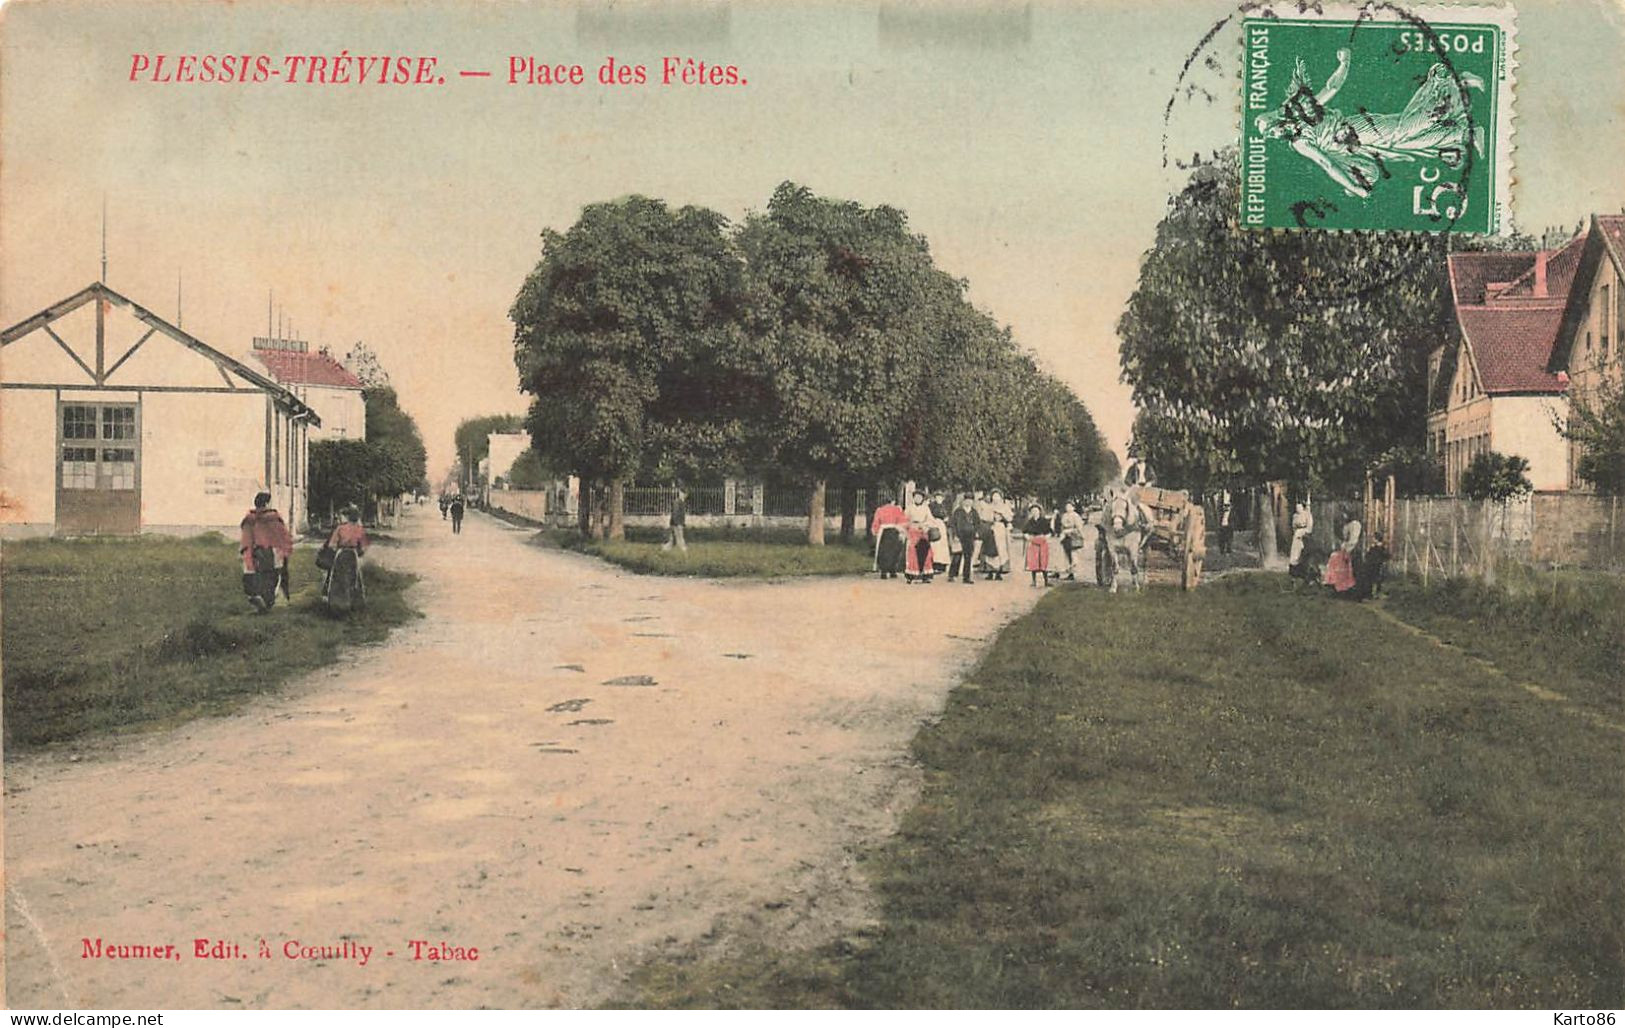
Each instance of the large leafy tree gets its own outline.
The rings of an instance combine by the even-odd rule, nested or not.
[[[774,416],[771,438],[777,466],[809,485],[809,543],[823,543],[825,486],[831,479],[851,483],[904,470],[912,454],[905,442],[920,409],[942,310],[957,299],[960,286],[934,267],[924,238],[910,232],[902,211],[819,197],[804,187],[785,182],[776,190],[765,211],[749,216],[738,235],[749,274],[752,333],[768,363]]]
[[[726,220],[713,211],[691,206],[673,210],[659,200],[633,195],[615,202],[590,205],[568,232],[544,231],[542,257],[523,285],[509,314],[515,325],[515,357],[523,389],[535,397],[525,422],[543,462],[608,488],[608,522],[598,521],[598,531],[619,536],[621,483],[643,470],[678,474],[705,461],[724,461],[753,434],[744,427],[748,418],[761,413],[739,316],[742,264],[725,234]]]
[[[1198,168],[1185,189],[1173,198],[1141,267],[1139,284],[1119,322],[1121,369],[1140,411],[1134,427],[1136,450],[1158,468],[1164,481],[1201,488],[1220,480],[1306,480],[1335,489],[1352,488],[1379,453],[1421,437],[1425,421],[1424,383],[1426,355],[1447,331],[1449,312],[1437,237],[1406,233],[1250,232],[1235,225],[1240,183],[1232,161]]]

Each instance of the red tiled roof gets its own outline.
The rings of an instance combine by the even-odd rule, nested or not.
[[[1547,365],[1562,319],[1562,305],[1549,304],[1542,306],[1466,306],[1457,308],[1457,317],[1474,357],[1481,385],[1486,393],[1529,392],[1561,393],[1562,388],[1557,375],[1547,371]]]
[[[282,384],[299,384],[357,388],[362,388],[362,383],[340,363],[329,355],[321,353],[307,353],[279,350],[253,350],[253,356],[268,369],[271,375]]]
[[[1571,286],[1583,255],[1589,229],[1584,230],[1559,249],[1549,252],[1547,259],[1547,283],[1545,297],[1566,297]],[[1491,290],[1484,301],[1491,304],[1505,300],[1535,298],[1535,261],[1532,257],[1530,268],[1513,281],[1500,288]]]
[[[1452,291],[1457,305],[1478,305],[1484,303],[1487,284],[1511,282],[1533,266],[1534,254],[1530,252],[1463,252],[1449,255],[1448,262]]]

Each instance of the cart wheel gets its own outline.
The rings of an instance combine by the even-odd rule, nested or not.
[[[1201,507],[1192,506],[1189,510],[1183,532],[1182,589],[1188,591],[1194,589],[1199,583],[1205,555],[1205,518]]]

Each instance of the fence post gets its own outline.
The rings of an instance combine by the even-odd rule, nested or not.
[[[1493,543],[1493,520],[1495,511],[1491,501],[1486,500],[1483,505],[1482,548],[1479,573],[1480,579],[1487,584],[1493,585],[1496,577]]]
[[[1433,549],[1431,537],[1431,527],[1432,523],[1431,510],[1432,498],[1428,497],[1425,502],[1423,514],[1424,524],[1424,546],[1422,554],[1422,577],[1424,588],[1428,585],[1431,566]]]
[[[1456,577],[1459,569],[1459,499],[1452,499],[1450,516],[1451,528],[1451,550],[1450,577]]]
[[[1617,530],[1619,503],[1619,498],[1616,494],[1611,500],[1609,530],[1609,566],[1616,566],[1621,563],[1617,540]]]

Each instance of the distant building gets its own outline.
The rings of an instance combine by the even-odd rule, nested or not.
[[[0,385],[0,532],[6,535],[184,533],[213,529],[234,533],[257,491],[269,491],[291,526],[305,515],[308,437],[322,422],[310,405],[266,375],[225,354],[98,282],[0,332],[4,377]]]
[[[1550,363],[1586,238],[1584,233],[1557,251],[1456,253],[1447,258],[1454,317],[1451,339],[1433,351],[1429,360],[1427,448],[1443,464],[1446,493],[1456,494],[1464,472],[1478,454],[1491,451],[1526,458],[1532,483],[1537,491],[1561,491],[1570,488],[1568,446],[1559,428],[1567,413],[1566,380]]]
[[[252,341],[252,357],[266,368],[271,377],[322,414],[322,426],[311,433],[311,441],[335,439],[365,440],[365,408],[362,382],[341,363],[324,351],[310,353],[307,341],[270,337],[255,337]]]
[[[1622,358],[1622,335],[1625,331],[1625,215],[1594,216],[1583,243],[1548,368],[1561,377],[1566,375],[1571,401],[1594,404],[1605,384],[1617,385],[1625,373],[1625,362]],[[1589,490],[1590,486],[1574,472],[1579,456],[1578,447],[1570,443],[1567,463],[1570,489]]]
[[[530,446],[531,441],[528,432],[494,432],[488,435],[490,481],[500,478],[506,481],[515,462]]]

